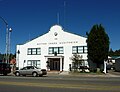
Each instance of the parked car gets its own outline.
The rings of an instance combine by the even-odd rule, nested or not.
[[[6,75],[10,73],[11,73],[11,69],[10,64],[4,62],[0,62],[0,74]]]
[[[24,75],[22,76],[31,75],[35,77],[39,75],[40,76],[46,75],[47,73],[46,69],[41,69],[37,67],[33,66],[28,66],[24,67],[22,69],[18,70],[17,70],[13,73],[17,76]]]

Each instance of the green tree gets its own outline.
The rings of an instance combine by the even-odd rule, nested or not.
[[[6,58],[6,54],[1,54],[0,52],[0,62],[5,62]],[[15,58],[15,54],[12,54],[12,52],[9,56],[9,61],[14,58]]]
[[[88,49],[88,57],[90,61],[91,59],[91,62],[96,63],[97,67],[98,68],[99,68],[101,63],[102,64],[105,62],[103,61],[108,59],[109,45],[110,41],[109,43],[109,38],[105,31],[105,30],[101,24],[99,25],[94,25],[91,30],[89,34],[88,35],[87,43]]]
[[[72,63],[72,67],[76,70],[79,68],[83,61],[82,56],[81,56],[77,54],[72,54],[74,55],[70,58],[73,62]]]

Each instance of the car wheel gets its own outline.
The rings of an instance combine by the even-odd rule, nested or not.
[[[16,76],[20,76],[20,73],[18,72],[15,73]]]
[[[38,76],[37,72],[34,72],[32,73],[33,77],[34,77]]]

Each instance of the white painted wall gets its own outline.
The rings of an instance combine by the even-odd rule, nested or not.
[[[17,67],[18,65],[21,69],[22,68],[24,64],[25,67],[27,64],[27,60],[40,60],[41,62],[41,68],[45,68],[46,70],[46,61],[45,56],[46,56],[50,55],[48,53],[48,48],[51,47],[63,47],[64,49],[64,54],[60,54],[63,56],[64,56],[64,69],[62,70],[67,71],[69,70],[69,64],[73,63],[72,62],[70,59],[70,58],[73,54],[72,53],[72,46],[87,46],[86,39],[85,37],[80,36],[73,34],[63,31],[61,26],[57,25],[51,27],[49,32],[41,36],[26,43],[22,45],[17,45],[16,50],[16,52],[20,51],[20,54],[16,53]],[[27,49],[30,48],[41,48],[41,55],[27,55]],[[83,59],[87,59],[87,54],[80,54],[83,55]],[[57,34],[57,36],[54,35]],[[86,64],[87,66],[87,61]]]

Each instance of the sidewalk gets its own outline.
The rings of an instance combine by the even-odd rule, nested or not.
[[[48,72],[48,74],[46,75],[51,76],[70,76],[68,77],[72,76],[73,78],[73,76],[80,77],[120,77],[120,72],[116,73],[110,73],[112,72],[104,74],[102,73],[99,74],[95,73],[74,73],[64,72],[58,73],[60,72]]]
[[[78,77],[120,77],[120,72],[109,71],[109,72],[105,74],[101,73],[74,73],[64,72],[54,71],[52,72],[47,72],[47,76],[60,76],[73,77],[73,76]],[[7,75],[14,76],[16,76],[11,72],[11,73]]]

